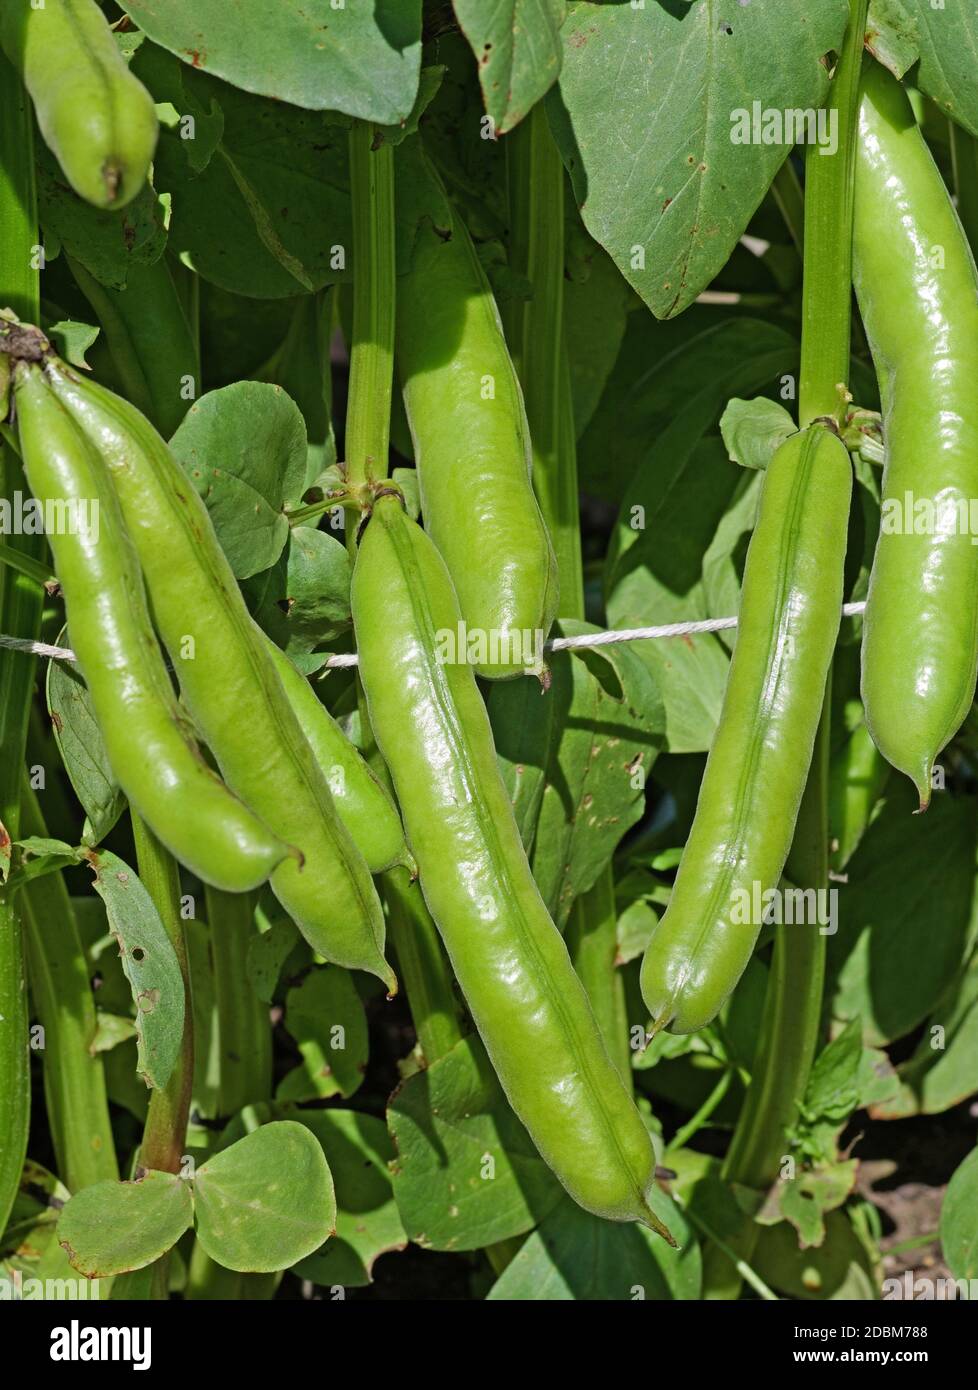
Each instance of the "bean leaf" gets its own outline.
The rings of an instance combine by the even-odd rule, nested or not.
[[[130,985],[136,1012],[137,1044],[137,1070],[148,1086],[158,1090],[166,1085],[180,1052],[185,1014],[185,986],[179,963],[152,899],[134,872],[112,852],[105,850],[88,852],[86,858],[95,875],[94,888],[105,904],[110,930],[118,942],[123,968]]]
[[[223,1267],[243,1272],[269,1272],[285,1269],[317,1250],[335,1229],[336,1204],[331,1173],[319,1142],[304,1126],[291,1120],[264,1125],[212,1157],[197,1170],[194,1187],[198,1239],[206,1252]]]
[[[102,1181],[83,1189],[65,1205],[58,1223],[58,1238],[73,1268],[91,1278],[101,1278],[145,1267],[169,1250],[192,1223],[194,1205],[189,1184],[175,1175],[151,1170],[138,1180],[131,1182]]]
[[[393,1170],[394,1194],[410,1241],[435,1250],[472,1250],[521,1234],[536,1225],[561,1197],[560,1187],[507,1102],[479,1039],[466,1038],[425,1070],[410,1077],[397,1092],[388,1110],[388,1125],[398,1153]]]
[[[82,837],[86,843],[99,844],[116,823],[126,806],[126,799],[109,766],[101,731],[96,720],[87,688],[76,666],[68,661],[52,660],[47,664],[46,699],[56,742],[71,784],[88,818]],[[70,645],[67,630],[62,628],[55,645]]]

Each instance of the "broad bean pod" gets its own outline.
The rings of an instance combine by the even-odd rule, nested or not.
[[[132,200],[143,186],[155,149],[158,127],[153,98],[129,70],[96,0],[45,0],[39,7],[30,0],[5,0],[0,13],[0,45],[21,76],[34,105],[41,133],[77,194],[99,208],[120,208]]]
[[[703,777],[694,818],[666,912],[654,928],[641,967],[641,989],[655,1027],[688,1034],[713,1020],[745,970],[764,919],[757,906],[778,885],[789,851],[810,764],[832,656],[840,624],[852,470],[846,448],[837,437],[818,424],[789,438],[777,451],[765,474],[757,520],[746,559],[737,634],[719,721]],[[787,929],[816,931],[815,922]]]
[[[145,576],[155,622],[174,663],[184,701],[230,787],[303,855],[303,862],[286,861],[270,877],[274,893],[314,948],[336,964],[373,972],[393,991],[397,982],[382,955],[385,931],[382,908],[367,866],[335,809],[326,780],[287,698],[264,634],[249,614],[204,504],[154,428],[132,405],[52,358],[45,369],[55,394],[100,455],[117,494]]]
[[[138,812],[172,853],[205,881],[230,892],[246,891],[263,883],[287,855],[286,846],[220,782],[192,740],[179,707],[152,627],[137,558],[125,529],[117,501],[103,477],[91,445],[47,385],[41,365],[19,361],[15,371],[15,402],[25,469],[34,497],[53,515],[61,514],[67,524],[47,531],[58,578],[64,593],[70,639],[87,685],[113,774]],[[73,520],[65,507],[81,503],[88,508],[84,523],[78,510]]]
[[[282,682],[287,697],[307,739],[318,764],[326,777],[338,813],[372,873],[377,874],[400,864],[412,869],[413,861],[405,842],[403,829],[397,809],[387,791],[319,699],[309,682],[282,651],[269,640],[268,649]]]
[[[966,236],[901,85],[875,61],[867,60],[863,73],[855,174],[853,279],[879,382],[883,409],[885,455],[881,527],[868,590],[862,650],[862,692],[870,734],[885,758],[915,782],[921,810],[929,804],[933,762],[961,725],[973,701],[978,669],[978,545],[970,525],[978,490],[978,278]]]
[[[542,646],[557,610],[558,580],[555,555],[531,482],[532,457],[521,388],[507,348],[495,300],[467,229],[456,212],[448,239],[426,221],[419,227],[410,272],[398,278],[395,366],[400,378],[419,477],[424,522],[449,568],[469,636],[487,644],[477,674],[498,679],[543,669]]]
[[[426,902],[445,943],[456,976],[504,1091],[540,1152],[574,1199],[584,1208],[609,1220],[637,1220],[669,1236],[648,1203],[656,1164],[648,1132],[606,1050],[584,990],[533,879],[497,763],[488,718],[471,666],[440,660],[435,633],[460,621],[458,601],[448,570],[431,538],[407,516],[398,497],[380,496],[361,539],[353,580],[353,608],[361,675],[374,734],[393,778]]]

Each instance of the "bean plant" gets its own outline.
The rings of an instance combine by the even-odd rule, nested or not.
[[[965,1295],[978,1277],[976,869],[978,606],[978,78],[978,13],[925,0],[371,0],[4,1],[0,27],[0,1286],[3,1298],[138,1301],[358,1299],[796,1301],[902,1298],[900,1250],[920,1248],[933,1288]],[[884,1150],[900,1182],[943,1199],[894,1218],[866,1160]]]

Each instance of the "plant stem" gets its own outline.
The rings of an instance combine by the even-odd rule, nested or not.
[[[958,213],[974,255],[978,258],[978,140],[951,120],[950,125],[950,139],[953,173]]]
[[[50,566],[22,550],[0,542],[0,566],[7,566],[42,587],[52,581],[53,575]]]
[[[430,1065],[451,1050],[463,1037],[451,976],[437,930],[424,901],[420,887],[405,868],[398,866],[383,875],[384,895],[388,910],[388,925],[419,1045],[426,1065]]]
[[[560,613],[566,616],[584,616],[575,435],[563,332],[564,236],[564,168],[551,133],[543,104],[538,104],[510,139],[514,142],[510,172],[512,269],[530,280],[534,297],[520,309],[510,310],[511,332],[520,345],[516,355],[533,452],[533,482],[557,556],[561,592]]]
[[[724,1071],[716,1085],[689,1121],[677,1131],[665,1150],[666,1155],[685,1146],[705,1124],[725,1097],[735,1075],[735,1069],[729,1066]]]
[[[374,128],[370,123],[356,119],[349,134],[350,179],[353,221],[353,323],[350,350],[350,375],[345,440],[346,480],[353,489],[387,477],[393,370],[395,307],[394,169],[392,146],[382,142],[374,149]],[[350,545],[355,545],[355,533],[351,527]]]
[[[72,1193],[99,1180],[118,1179],[119,1173],[110,1121],[102,1055],[91,1052],[98,1024],[85,953],[71,901],[60,871],[30,881],[23,888],[31,993],[44,1034],[43,1068],[46,1109],[60,1177]],[[37,796],[25,778],[22,795],[22,833],[43,838],[48,834]]]
[[[247,974],[248,942],[257,932],[254,921],[254,894],[231,894],[206,886],[205,893],[217,1013],[219,1046],[219,1108],[222,1116],[231,1117],[245,1106],[270,1099],[272,1092],[272,1054],[269,1010],[256,995]]]
[[[806,159],[804,262],[801,361],[799,393],[799,427],[804,428],[819,416],[842,419],[846,403],[842,392],[849,379],[852,287],[852,225],[859,86],[868,0],[850,0],[850,20],[826,109],[838,115],[838,145],[834,155],[823,155],[818,147],[809,144]]]
[[[20,79],[0,54],[0,285],[3,303],[25,321],[36,323],[40,316],[39,272],[35,249],[39,241],[33,150],[33,113]],[[4,1228],[19,1185],[27,1146],[30,1112],[27,993],[21,920],[13,899],[0,885],[0,1175],[0,1232]],[[36,665],[35,657],[7,649],[0,649],[0,854],[19,836],[21,775]],[[35,640],[39,634],[44,589],[33,578],[0,565],[0,633]],[[4,444],[0,446],[0,472],[4,497],[27,489],[17,453]],[[10,548],[43,563],[44,537],[19,535],[11,537]]]
[[[347,483],[351,490],[387,477],[393,374],[396,290],[393,149],[384,143],[373,149],[373,127],[356,119],[350,133],[350,166],[354,237],[353,315],[345,447]],[[384,874],[384,894],[388,908],[388,922],[421,1050],[429,1066],[462,1038],[450,976],[437,932],[418,887],[403,868]],[[389,779],[376,751],[360,680],[356,677],[363,751],[389,787]],[[352,555],[356,549],[355,531],[350,527],[348,547]]]
[[[180,1173],[192,1093],[194,1052],[192,1005],[187,952],[180,906],[180,885],[177,864],[138,815],[130,812],[136,848],[138,875],[156,907],[175,953],[184,979],[185,1001],[184,1029],[180,1053],[166,1087],[152,1090],[138,1161],[140,1167],[173,1173]]]

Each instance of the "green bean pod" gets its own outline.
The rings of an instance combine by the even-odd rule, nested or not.
[[[400,864],[413,870],[414,864],[405,842],[403,829],[397,809],[387,791],[319,699],[309,682],[275,644],[269,640],[268,649],[282,682],[286,694],[318,763],[327,779],[337,812],[374,875]]]
[[[882,754],[917,785],[921,810],[929,803],[934,760],[962,724],[974,697],[978,667],[978,545],[970,524],[978,496],[978,278],[966,236],[900,84],[876,62],[867,62],[863,75],[855,174],[853,278],[879,381],[883,409],[885,456],[881,528],[867,596],[862,654],[862,691],[869,731]]]
[[[131,404],[52,359],[45,366],[54,391],[83,433],[95,444],[112,480],[145,575],[155,622],[177,671],[182,697],[229,786],[302,854],[303,862],[286,861],[271,876],[272,890],[313,947],[331,962],[375,973],[393,992],[397,983],[382,954],[385,930],[382,908],[368,868],[336,811],[325,777],[308,744],[269,652],[265,635],[250,616],[203,503],[155,429]]]
[[[459,622],[458,602],[449,573],[432,540],[408,517],[395,496],[378,499],[361,540],[353,578],[353,607],[360,667],[372,727],[393,778],[425,899],[441,934],[469,1008],[508,1099],[542,1155],[575,1200],[587,1210],[611,1220],[638,1220],[667,1235],[648,1203],[656,1164],[649,1134],[608,1055],[583,988],[532,876],[496,761],[488,717],[470,665],[440,661],[437,634]]]
[[[76,193],[98,208],[121,208],[141,191],[155,150],[158,124],[152,97],[130,71],[95,0],[46,0],[38,7],[29,0],[4,0],[0,21],[0,44],[23,80],[33,102],[41,133]]]
[[[765,475],[757,520],[746,559],[737,635],[717,730],[708,758],[694,818],[666,913],[655,926],[642,964],[641,989],[655,1027],[688,1034],[712,1021],[746,968],[763,921],[766,893],[776,890],[788,855],[812,756],[830,664],[840,624],[851,480],[850,457],[839,439],[818,425],[791,437],[779,448]],[[784,930],[818,930],[815,923],[804,923]]]
[[[34,497],[55,516],[62,512],[66,523],[47,532],[58,578],[64,591],[70,638],[88,687],[112,771],[134,807],[172,853],[205,881],[230,892],[243,892],[262,884],[287,855],[286,847],[226,787],[206,763],[189,736],[152,629],[138,561],[124,527],[117,500],[103,478],[90,444],[49,388],[40,365],[18,362],[15,372],[15,401],[25,469]],[[79,512],[73,524],[65,505],[80,502],[96,509],[84,525]]]
[[[466,227],[457,213],[447,241],[427,222],[419,227],[411,271],[398,279],[395,364],[400,378],[419,477],[424,524],[445,560],[457,592],[468,638],[486,644],[475,664],[479,675],[500,679],[543,668],[542,646],[557,610],[558,582],[555,554],[531,482],[532,457],[521,388],[507,348],[494,298]]]

